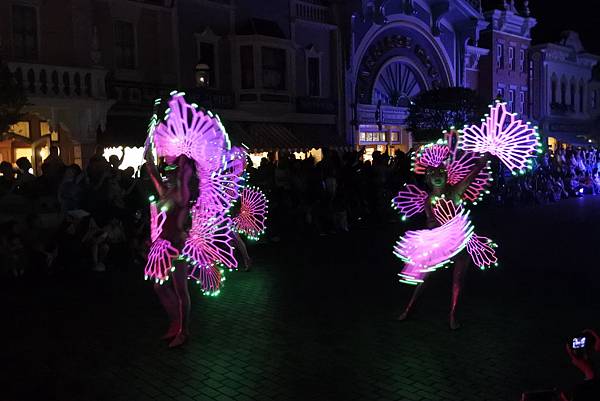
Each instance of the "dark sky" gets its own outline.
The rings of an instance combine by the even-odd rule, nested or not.
[[[579,33],[581,39],[584,47],[588,52],[600,55],[600,14],[597,10],[597,4],[595,1],[575,0],[562,1],[556,0],[530,0],[529,5],[531,11],[531,15],[537,19],[537,26],[532,30],[533,44],[559,41],[560,33],[565,30],[573,30]],[[497,4],[502,2],[483,0],[484,9],[489,9],[491,5]],[[523,0],[517,0],[515,3],[518,9],[522,8]]]

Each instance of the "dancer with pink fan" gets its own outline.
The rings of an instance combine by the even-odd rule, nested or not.
[[[228,214],[231,205],[238,198],[242,180],[243,165],[236,149],[232,149],[227,135],[218,118],[207,112],[185,102],[182,93],[172,93],[163,122],[159,123],[156,115],[151,119],[145,154],[147,167],[159,198],[151,197],[151,245],[145,270],[145,277],[155,281],[155,290],[169,318],[169,328],[163,338],[170,340],[169,347],[181,346],[189,337],[190,298],[187,283],[188,279],[195,279],[205,295],[218,295],[223,279],[223,267],[231,269],[238,267],[234,255],[235,234],[232,221]],[[154,153],[161,159],[161,171],[157,168]]]
[[[481,127],[475,126],[467,127],[463,130],[446,133],[446,139],[423,147],[417,152],[413,160],[413,171],[417,174],[424,174],[429,193],[413,185],[408,185],[392,201],[393,207],[401,212],[403,219],[424,211],[427,218],[427,229],[407,232],[395,246],[394,252],[405,264],[400,276],[400,281],[416,287],[406,307],[397,320],[405,320],[411,313],[424,287],[428,274],[451,263],[455,266],[453,272],[452,295],[449,322],[451,330],[460,327],[456,314],[459,297],[462,290],[465,275],[471,260],[482,270],[497,265],[495,250],[496,244],[489,239],[475,234],[465,207],[467,201],[475,205],[483,198],[491,181],[489,162],[490,156],[495,156],[516,174],[530,167],[531,160],[539,150],[539,136],[534,128],[516,119],[516,115],[507,112],[505,104],[499,103],[491,107]]]

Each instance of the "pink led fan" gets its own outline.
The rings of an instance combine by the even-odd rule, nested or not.
[[[224,153],[230,146],[228,138],[218,118],[213,116],[210,112],[199,111],[193,106],[185,102],[182,94],[176,94],[168,101],[170,111],[165,121],[156,126],[153,133],[155,147],[159,156],[178,156],[183,154],[192,159],[202,166],[204,170],[213,171],[219,170],[222,166]]]
[[[153,242],[149,251],[147,263],[145,269],[145,279],[153,279],[157,282],[163,283],[166,280],[168,280],[169,274],[173,267],[172,261],[179,256],[179,251],[171,245],[170,241],[159,238]]]
[[[223,213],[230,208],[234,201],[238,198],[240,189],[243,179],[242,175],[244,170],[244,166],[246,154],[235,147],[226,153],[224,164],[222,168],[217,171],[211,171],[203,169],[198,166],[200,187],[199,188],[200,196],[197,203],[197,207],[207,216]]]
[[[237,231],[245,235],[250,239],[257,240],[264,232],[268,209],[267,205],[268,201],[264,193],[257,188],[253,187],[246,187],[241,191],[240,198],[240,206],[239,213],[233,219],[233,225]]]
[[[535,128],[516,118],[516,113],[507,112],[505,103],[498,102],[494,107],[490,106],[490,112],[481,126],[473,125],[462,130],[458,145],[462,150],[478,153],[483,153],[487,152],[498,157],[504,165],[514,172],[518,171],[522,172],[529,168],[530,160],[534,157],[540,146],[539,137]]]
[[[447,165],[448,183],[451,185],[456,185],[469,175],[476,163],[479,157],[475,154],[471,152],[464,152],[464,151]],[[466,189],[463,195],[463,199],[472,202],[477,201],[487,189],[490,183],[491,173],[489,166],[485,166]]]
[[[476,266],[484,269],[493,265],[497,265],[497,258],[494,248],[498,246],[490,239],[473,233],[466,246],[467,251],[471,257]],[[437,221],[441,224],[447,223],[449,221],[455,216],[461,212],[462,208],[462,204],[456,205],[453,201],[443,198],[439,198],[435,203],[432,210]]]
[[[473,229],[466,210],[461,212],[438,228],[412,231],[408,231],[397,243],[394,249],[394,253],[405,262],[405,267],[400,275],[402,281],[414,284],[422,281],[425,274],[445,265],[465,247],[472,235]]]
[[[209,217],[194,210],[192,213],[192,225],[182,253],[182,255],[190,260],[193,264],[201,267],[206,266],[210,266],[219,263],[230,269],[237,267],[237,262],[234,256],[234,249],[233,245],[231,219],[222,215],[217,215]]]
[[[450,150],[448,146],[441,143],[429,144],[422,147],[417,154],[414,161],[414,170],[415,174],[424,174],[427,167],[436,168],[443,164],[450,154]]]
[[[218,266],[213,264],[214,265],[193,265],[190,271],[189,278],[193,279],[201,286],[203,294],[208,295],[215,296],[219,294],[222,283],[225,279],[223,272]]]
[[[406,185],[404,190],[399,191],[398,195],[392,199],[392,206],[402,214],[402,218],[403,220],[416,214],[424,211],[425,202],[428,198],[428,194],[412,184]]]

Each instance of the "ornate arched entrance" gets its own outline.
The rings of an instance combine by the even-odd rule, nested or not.
[[[411,99],[422,91],[434,88],[452,86],[454,81],[454,74],[449,57],[437,38],[432,35],[430,28],[414,17],[403,15],[387,16],[386,24],[380,25],[372,25],[355,49],[353,56],[352,81],[354,143],[360,146],[366,146],[374,149],[395,148],[406,150],[411,146],[410,136],[404,127]]]

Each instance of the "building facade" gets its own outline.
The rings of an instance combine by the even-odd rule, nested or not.
[[[59,146],[63,159],[69,162],[81,162],[82,157],[96,141],[96,129],[106,125],[106,113],[111,104],[106,91],[105,81],[108,71],[97,62],[94,46],[94,38],[91,22],[91,4],[66,0],[59,0],[52,3],[38,0],[26,1],[11,0],[0,3],[0,56],[7,64],[18,84],[22,87],[28,98],[28,104],[25,108],[26,118],[11,128],[11,133],[0,144],[0,153],[3,160],[14,161],[20,157],[28,157],[37,168],[51,145]]]
[[[329,4],[317,0],[261,1],[259,8],[256,1],[246,0],[181,0],[178,4],[180,59],[180,72],[182,87],[197,103],[214,111],[220,116],[234,141],[242,143],[254,151],[265,151],[275,149],[307,150],[313,147],[336,145],[343,142],[340,132],[339,109],[343,103],[343,71],[340,52],[339,33]]]
[[[481,33],[480,44],[489,50],[489,54],[483,57],[480,62],[478,91],[484,99],[498,98],[506,102],[508,110],[517,113],[525,119],[529,118],[530,112],[530,96],[529,91],[530,79],[529,53],[531,38],[531,29],[536,25],[537,21],[529,15],[529,10],[525,4],[520,10],[515,6],[514,2],[504,2],[504,6],[500,9],[491,10],[484,13],[484,17],[489,24]]]
[[[346,126],[347,142],[372,149],[399,148],[407,151],[411,144],[411,137],[404,127],[411,99],[422,91],[441,87],[462,86],[476,88],[478,83],[478,59],[488,52],[479,46],[480,31],[487,26],[478,1],[427,1],[423,0],[407,1],[380,1],[364,0],[350,5],[352,12],[350,18],[346,80]]]
[[[83,164],[92,153],[97,142],[107,141],[113,144],[125,144],[131,140],[131,134],[143,137],[154,98],[178,86],[178,73],[176,51],[176,16],[172,0],[123,1],[103,0],[58,0],[50,2],[39,0],[7,0],[0,5],[0,35],[2,39],[1,55],[28,97],[27,118],[12,128],[11,138],[0,143],[0,150],[3,159],[12,161],[21,156],[30,157],[36,166],[51,144],[58,146],[65,162]]]
[[[535,46],[531,48],[532,70],[532,85],[533,103],[532,116],[539,126],[542,134],[548,138],[548,145],[556,146],[557,141],[576,145],[588,143],[588,137],[592,131],[593,115],[597,113],[598,103],[598,92],[592,79],[592,72],[595,65],[600,61],[600,57],[586,52],[582,45],[576,32],[569,31],[562,34],[561,40],[557,43],[548,43]]]

